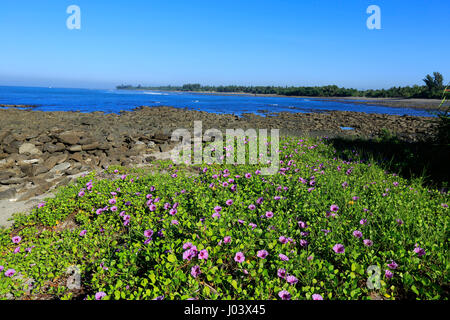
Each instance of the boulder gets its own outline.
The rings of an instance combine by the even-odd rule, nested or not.
[[[43,153],[32,144],[30,143],[23,143],[19,148],[19,154],[39,155]]]

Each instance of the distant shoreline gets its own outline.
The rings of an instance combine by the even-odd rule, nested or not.
[[[426,110],[437,110],[442,100],[436,99],[412,98],[409,99],[405,98],[380,98],[358,97],[342,97],[298,96],[291,96],[271,94],[254,94],[242,92],[227,92],[201,91],[161,90],[135,89],[117,89],[120,90],[139,91],[160,92],[190,93],[206,95],[225,96],[241,96],[264,97],[291,98],[296,98],[309,99],[323,101],[329,101],[344,102],[356,104],[363,104],[376,105],[397,108],[406,108]],[[445,106],[450,106],[450,102],[446,102]]]

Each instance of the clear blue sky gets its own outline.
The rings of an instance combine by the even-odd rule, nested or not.
[[[270,1],[260,0],[108,0],[0,0],[0,85],[19,85],[106,88],[122,83],[153,85],[195,83],[207,84],[280,85],[319,85],[334,84],[362,89],[419,84],[425,75],[434,71],[442,72],[446,81],[450,80],[450,0],[274,0]],[[74,4],[81,8],[81,30],[70,30],[66,28],[67,7]],[[381,8],[381,30],[367,30],[367,7],[374,4]]]

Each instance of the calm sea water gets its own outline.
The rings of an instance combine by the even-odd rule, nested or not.
[[[403,115],[431,116],[427,111],[404,108],[391,108],[386,106],[359,104],[344,102],[326,101],[310,98],[266,97],[223,95],[213,95],[190,93],[143,91],[106,90],[24,87],[10,87],[0,86],[0,104],[31,105],[37,105],[37,110],[48,111],[76,111],[85,112],[102,111],[106,113],[117,113],[121,111],[129,111],[140,106],[171,106],[179,108],[186,108],[216,113],[236,114],[249,113],[263,114],[265,112],[278,112],[282,111],[295,112],[318,112],[328,110],[353,111],[372,113]]]

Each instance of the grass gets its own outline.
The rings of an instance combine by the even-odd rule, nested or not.
[[[337,157],[338,151],[326,140],[283,138],[280,144],[281,171],[273,176],[260,176],[255,165],[205,165],[193,167],[175,166],[168,162],[159,162],[157,171],[150,173],[142,169],[110,168],[109,173],[100,177],[93,173],[60,190],[56,197],[48,200],[27,216],[18,216],[13,227],[0,232],[0,298],[7,299],[277,299],[286,298],[304,300],[320,297],[327,299],[448,299],[448,253],[449,223],[448,194],[425,188],[420,180],[404,178],[386,171],[381,165],[354,154],[351,161]],[[339,243],[345,250],[342,254],[333,250]],[[72,270],[80,273],[79,286],[71,286],[79,280]],[[263,249],[269,254],[261,259]]]

